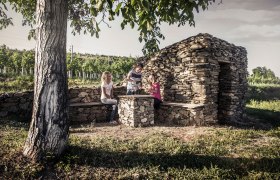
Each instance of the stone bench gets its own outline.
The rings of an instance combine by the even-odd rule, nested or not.
[[[205,112],[205,105],[201,104],[193,104],[183,103],[167,102],[163,102],[161,105],[160,109],[156,112],[155,116],[157,120],[157,122],[172,125],[172,124],[179,125],[187,126],[190,125],[206,125],[205,122],[205,118],[207,118]]]
[[[149,97],[145,98],[141,98],[134,96],[120,96],[119,95],[120,99],[125,99],[125,101],[120,101],[123,102],[119,104],[119,111],[120,115],[123,120],[122,123],[133,127],[146,126],[153,125],[154,123],[159,124],[177,125],[182,126],[198,125],[198,126],[211,124],[211,121],[209,124],[208,119],[213,119],[211,114],[207,111],[206,105],[202,104],[179,103],[173,102],[162,102],[160,109],[153,114],[151,111],[154,111],[151,105],[146,107],[141,107],[143,103],[146,103]],[[89,102],[87,103],[71,103],[69,106],[69,113],[70,119],[73,124],[91,122],[108,122],[108,115],[110,115],[111,107],[110,105],[106,105],[99,102]],[[148,101],[151,104],[154,102],[150,102]]]
[[[93,122],[107,122],[110,114],[109,110],[110,111],[112,110],[112,106],[111,105],[107,105],[100,102],[87,102],[83,103],[70,103],[69,106],[69,116],[72,124],[82,123]]]

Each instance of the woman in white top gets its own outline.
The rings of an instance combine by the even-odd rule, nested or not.
[[[112,105],[113,109],[111,113],[110,119],[110,123],[112,123],[114,124],[118,122],[114,121],[115,113],[117,110],[117,100],[115,99],[113,99],[113,87],[112,76],[110,72],[106,71],[104,72],[103,73],[101,79],[101,102],[104,104],[108,104]]]

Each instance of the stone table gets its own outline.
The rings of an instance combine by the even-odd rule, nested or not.
[[[133,127],[141,127],[150,126],[154,124],[154,108],[153,103],[154,105],[154,100],[152,96],[148,95],[122,95],[117,97],[119,97],[118,111],[119,115],[119,121],[123,124]]]

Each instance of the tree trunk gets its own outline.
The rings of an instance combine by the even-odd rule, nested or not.
[[[36,44],[35,65],[34,74],[35,78],[34,82],[34,95],[32,119],[27,139],[24,146],[23,154],[28,157],[36,161],[41,159],[46,153],[57,156],[61,154],[65,148],[68,140],[69,124],[68,119],[67,96],[68,92],[66,62],[66,43],[67,21],[67,0],[38,0],[36,10],[36,21],[37,25],[36,30]]]

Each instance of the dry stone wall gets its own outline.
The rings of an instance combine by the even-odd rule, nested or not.
[[[20,93],[6,93],[0,94],[0,118],[6,117],[8,116],[15,115],[20,118],[18,119],[24,120],[28,120],[31,118],[32,110],[33,92],[22,92]]]
[[[195,125],[200,126],[207,125],[205,118],[207,118],[207,114],[205,114],[205,106],[203,105],[193,105],[191,106],[187,104],[178,103],[174,103],[171,107],[170,104],[163,104],[159,110],[155,112],[156,122],[158,124],[165,123],[171,125],[173,124],[183,126]]]
[[[99,87],[97,87],[92,88],[73,88],[69,89],[69,102],[72,103],[79,103],[96,102],[100,102],[101,88]],[[126,87],[120,86],[116,87],[114,87],[113,92],[114,90],[113,94],[116,96],[121,95],[125,95],[126,93]]]
[[[79,107],[75,106],[69,106],[69,112],[70,118],[73,123],[89,122],[94,121],[101,122],[106,121],[107,112],[112,110],[111,108],[103,105],[100,102],[100,87],[95,87],[91,88],[73,88],[69,89],[69,104],[92,102],[97,102],[97,105],[93,106],[83,106]],[[0,94],[0,119],[8,116],[15,115],[23,120],[29,121],[31,120],[33,99],[33,91],[28,92],[6,93]],[[114,96],[122,95],[126,93],[126,87],[114,87]]]
[[[101,88],[97,88],[77,88],[69,89],[69,103],[70,101],[69,114],[70,120],[74,123],[98,122],[108,122],[109,117],[108,116],[111,112],[112,111],[112,107],[110,106],[101,104],[100,99],[101,92]],[[126,87],[120,86],[118,87],[114,87],[114,96],[117,97],[118,95],[122,95],[126,94]],[[83,103],[88,103],[91,102],[97,102],[90,105],[90,104],[85,106]],[[71,104],[77,104],[72,106]]]
[[[214,37],[208,34],[199,34],[174,44],[163,49],[157,53],[149,57],[140,58],[139,61],[144,63],[145,66],[143,70],[143,83],[148,85],[147,79],[150,74],[154,74],[157,80],[160,82],[162,95],[164,101],[192,104],[203,104],[205,107],[205,113],[208,114],[207,118],[204,120],[206,124],[211,124],[224,121],[232,121],[241,120],[245,104],[244,98],[247,88],[247,53],[245,48],[236,46],[225,41]]]
[[[143,95],[128,95],[124,96],[119,96],[119,103],[118,108],[119,120],[122,124],[133,127],[141,127],[150,126],[154,124],[154,110],[153,103],[154,105],[154,100],[151,96]]]
[[[73,104],[69,106],[69,115],[70,119],[72,122],[72,124],[77,124],[93,122],[95,123],[102,122],[107,122],[109,121],[109,117],[108,116],[112,110],[112,107],[110,106],[104,105],[100,103],[96,103],[95,105],[87,105],[79,104],[77,105]]]

